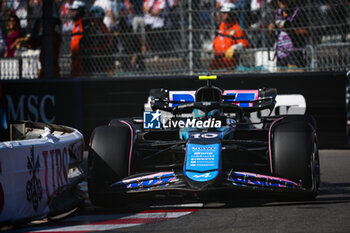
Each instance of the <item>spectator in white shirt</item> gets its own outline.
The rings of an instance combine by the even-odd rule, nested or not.
[[[97,6],[101,7],[104,11],[105,12],[105,16],[103,21],[110,31],[111,29],[115,22],[115,18],[113,12],[113,2],[110,0],[95,0],[93,6]]]

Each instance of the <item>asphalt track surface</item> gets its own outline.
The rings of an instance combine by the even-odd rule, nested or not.
[[[194,203],[179,207],[166,205],[153,206],[137,204],[131,205],[125,209],[106,209],[92,206],[87,199],[86,207],[62,219],[55,221],[51,220],[48,224],[41,224],[28,227],[14,229],[8,232],[96,232],[104,231],[115,232],[244,232],[304,232],[308,233],[317,232],[337,232],[346,233],[350,232],[350,150],[320,150],[321,172],[321,181],[320,193],[314,201],[296,201],[292,202],[271,200],[267,198],[251,197],[235,197],[229,202]]]

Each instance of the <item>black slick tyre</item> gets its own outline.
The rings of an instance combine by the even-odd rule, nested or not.
[[[90,201],[95,205],[109,207],[113,206],[114,207],[121,205],[125,203],[123,195],[110,192],[109,187],[112,183],[119,181],[128,175],[130,150],[132,142],[132,133],[130,129],[127,125],[120,125],[118,126],[101,126],[96,128],[93,132],[90,141],[88,160],[88,190]]]
[[[303,116],[296,117],[290,116],[292,117],[286,117],[280,120],[273,125],[271,131],[271,171],[274,176],[285,178],[300,184],[305,192],[295,193],[292,198],[303,199],[312,199],[316,197],[320,183],[319,168],[319,159],[316,136],[315,130],[314,126],[315,122],[310,120],[309,116],[301,117]]]

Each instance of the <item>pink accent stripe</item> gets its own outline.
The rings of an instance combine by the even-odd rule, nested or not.
[[[151,179],[156,177],[157,176],[173,175],[175,176],[176,175],[172,172],[158,172],[160,173],[155,173],[150,175],[138,177],[130,179],[124,180],[121,181],[124,183],[126,183],[140,180],[145,179]]]
[[[133,129],[131,125],[128,122],[124,121],[120,121],[125,124],[130,128],[131,134],[130,147],[129,152],[129,156],[128,171],[128,176],[130,176],[131,172],[131,157],[132,153],[133,141]]]
[[[269,136],[269,152],[270,166],[270,170],[271,174],[273,174],[272,159],[271,144],[271,131],[274,124],[283,119],[283,117],[282,117],[280,118],[279,118],[274,121],[273,122],[270,126],[269,131],[268,138]]]
[[[259,92],[259,90],[224,90],[223,95],[238,93],[251,93],[255,94],[254,99],[255,100],[259,99],[258,98]]]
[[[224,90],[223,95],[234,94],[247,93],[254,94],[254,99],[252,100],[257,100],[259,95],[259,90]],[[253,103],[249,103],[249,107],[252,107],[253,105]],[[233,103],[236,105],[238,105],[238,103]]]
[[[296,185],[298,185],[298,184],[290,180],[282,178],[277,177],[269,176],[258,174],[246,172],[236,172],[236,173],[249,175],[259,178],[266,178],[274,180],[284,181],[292,183]]]

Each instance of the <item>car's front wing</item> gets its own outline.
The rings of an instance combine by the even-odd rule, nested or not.
[[[139,192],[168,191],[175,190],[189,192],[189,191],[196,192],[223,188],[228,189],[260,191],[291,192],[301,192],[306,191],[301,185],[287,179],[277,177],[245,172],[233,171],[227,172],[222,174],[220,181],[213,185],[205,186],[199,189],[188,184],[182,173],[176,173],[173,171],[168,172],[160,172],[129,178],[124,179],[110,185],[110,191],[118,192],[135,193]]]

